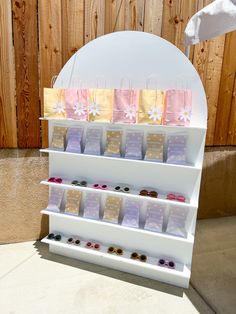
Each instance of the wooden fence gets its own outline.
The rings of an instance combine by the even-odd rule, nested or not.
[[[0,0],[0,147],[38,147],[47,145],[47,125],[39,121],[42,109],[42,88],[50,86],[52,76],[56,75],[72,54],[89,41],[101,35],[120,30],[137,30],[157,34],[170,41],[183,51],[183,32],[187,22],[194,13],[213,0],[85,0]],[[236,46],[236,31],[197,45],[191,49],[190,58],[200,75],[206,90],[209,111],[208,122],[207,145],[236,145],[236,60],[235,56]]]

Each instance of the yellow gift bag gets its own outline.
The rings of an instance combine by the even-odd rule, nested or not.
[[[64,96],[64,90],[62,89],[48,88],[44,88],[44,117],[47,118],[66,118],[66,114]]]
[[[89,103],[88,107],[89,117],[89,121],[90,121],[111,122],[112,118],[113,98],[114,94],[114,90],[110,89],[89,89]]]
[[[163,123],[163,117],[165,106],[165,93],[164,91],[156,90],[146,89],[140,91],[139,101],[138,116],[138,123],[149,124],[157,124],[159,125]]]

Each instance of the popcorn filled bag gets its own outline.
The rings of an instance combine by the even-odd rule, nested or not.
[[[165,106],[165,95],[164,91],[157,90],[145,89],[146,90],[141,90],[139,96],[138,118],[138,123],[147,124],[156,124],[158,125],[163,124],[163,117]]]
[[[88,97],[88,93],[87,89],[65,89],[65,104],[67,116],[67,118],[84,121],[88,120],[88,101],[89,103]]]
[[[89,117],[89,121],[111,122],[112,118],[112,113],[114,90],[110,89],[89,89],[89,102],[88,109]]]
[[[135,124],[137,119],[138,97],[138,91],[135,91],[131,89],[115,89],[114,92],[113,116],[113,122],[118,123],[126,123]]]
[[[64,90],[62,89],[48,88],[44,88],[44,117],[47,118],[66,118],[66,112],[64,94]]]
[[[190,123],[191,118],[192,102],[192,92],[189,90],[168,90],[166,93],[166,106],[165,119],[164,124],[168,125],[179,126],[188,126]]]

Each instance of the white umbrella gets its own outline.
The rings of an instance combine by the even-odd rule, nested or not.
[[[205,7],[195,14],[189,21],[186,27],[185,32],[185,45],[187,49],[186,53],[188,56],[188,46],[201,42],[201,41],[209,39],[228,32],[232,31],[236,29],[236,0],[216,0]]]

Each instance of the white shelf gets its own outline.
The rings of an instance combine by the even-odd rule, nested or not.
[[[134,236],[137,234],[142,234],[151,237],[170,240],[187,244],[188,245],[193,245],[194,237],[192,234],[188,233],[187,238],[178,237],[176,236],[170,235],[166,233],[160,233],[154,232],[139,228],[132,228],[120,225],[121,224],[112,224],[108,222],[105,222],[101,220],[95,220],[84,218],[80,216],[78,216],[56,212],[45,209],[44,209],[40,211],[42,212],[40,213],[50,216],[62,217],[66,219],[71,220],[80,221],[80,223],[91,224],[91,228],[93,228],[93,225],[99,225],[104,227],[104,228],[108,227],[109,228],[111,227],[115,229],[128,231],[130,234],[130,236]]]
[[[66,239],[62,236],[62,240],[59,242],[45,238],[41,241],[50,245],[50,251],[60,255],[64,255],[84,261],[97,264],[111,268],[127,272],[152,279],[167,282],[183,287],[187,287],[190,277],[190,272],[189,268],[185,265],[180,265],[176,262],[176,269],[170,269],[156,265],[158,258],[151,258],[151,261],[149,263],[145,263],[128,258],[129,253],[125,256],[122,257],[107,253],[106,252],[107,245],[103,250],[96,251],[79,246],[76,246],[65,243]]]
[[[59,124],[61,123],[66,124],[69,126],[76,125],[83,125],[85,126],[89,124],[91,126],[112,126],[123,127],[132,129],[133,128],[142,129],[147,128],[147,126],[150,131],[156,130],[154,131],[165,131],[169,130],[175,132],[187,132],[192,130],[201,131],[206,131],[206,128],[202,127],[194,126],[177,126],[163,125],[143,124],[131,124],[123,123],[103,122],[95,122],[83,121],[71,119],[47,118],[41,117],[38,119],[45,121],[50,121],[55,122]]]
[[[45,180],[40,182],[40,184],[51,186],[64,189],[77,190],[83,192],[95,192],[103,194],[111,195],[119,197],[131,198],[136,199],[142,201],[147,200],[145,201],[150,201],[165,205],[171,205],[186,208],[190,208],[197,209],[197,204],[193,202],[179,202],[177,201],[160,198],[154,198],[143,196],[136,194],[119,192],[108,190],[95,189],[91,187],[88,187],[76,186],[64,183],[59,184],[57,183],[49,182]]]
[[[101,158],[106,160],[110,160],[122,163],[127,164],[127,168],[128,167],[130,163],[134,163],[138,165],[142,162],[142,166],[149,165],[154,165],[164,167],[169,167],[189,169],[194,171],[198,171],[202,170],[200,168],[193,165],[188,165],[174,164],[163,162],[164,163],[159,162],[155,162],[142,160],[138,160],[128,159],[121,157],[120,158],[114,157],[110,157],[102,155],[90,155],[75,153],[63,151],[58,151],[48,148],[44,148],[46,149],[40,149],[40,152],[45,153],[56,154],[60,154],[77,157],[80,158],[91,158],[95,160]]]
[[[162,256],[165,256],[183,264],[191,265],[191,256],[193,248],[193,242],[194,236],[189,233],[187,238],[178,237],[164,233],[158,233],[147,231],[143,229],[126,227],[118,224],[113,224],[97,220],[87,219],[82,217],[64,214],[42,209],[41,213],[49,215],[50,231],[57,230],[60,234],[77,235],[83,238],[98,241],[101,243],[109,243],[109,245],[117,245],[124,247],[128,250],[136,250],[143,251],[147,254],[155,256],[157,250]],[[170,247],[172,248],[170,252]]]

